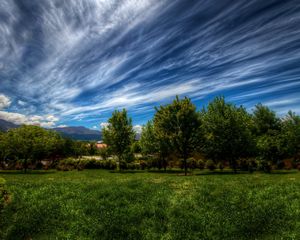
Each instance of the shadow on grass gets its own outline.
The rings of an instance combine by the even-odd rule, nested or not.
[[[195,173],[195,175],[230,175],[248,174],[251,175],[255,173],[260,173],[269,175],[290,174],[296,174],[297,172],[297,170],[288,170],[290,171],[284,170],[274,170],[269,173],[262,171],[255,171],[251,173],[252,172],[246,171],[239,171],[235,172],[231,170],[225,170],[223,171],[206,171]]]
[[[0,170],[0,175],[5,174],[14,174],[12,175],[16,174],[31,175],[38,175],[53,174],[57,172],[55,170],[51,170],[49,171],[50,170],[45,171],[39,170],[27,170],[26,174],[23,170]]]
[[[269,173],[268,174],[274,175],[289,174],[295,174],[300,171],[294,170],[274,170],[276,171],[272,171]]]
[[[116,170],[112,170],[108,172],[112,173],[127,174],[132,174],[143,173],[147,173],[145,171],[133,170],[124,170],[120,171]]]

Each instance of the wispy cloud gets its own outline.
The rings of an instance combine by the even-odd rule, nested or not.
[[[2,0],[0,4],[0,92],[12,99],[10,105],[4,105],[4,100],[0,98],[0,109],[8,108],[7,115],[13,112],[26,116],[44,116],[51,115],[59,117],[60,121],[42,120],[62,124],[81,122],[91,127],[105,121],[114,109],[126,107],[141,124],[146,121],[153,111],[153,106],[170,101],[176,94],[190,96],[198,105],[214,96],[221,94],[238,104],[245,104],[249,109],[257,102],[271,102],[274,97],[282,102],[269,105],[280,111],[300,105],[300,99],[290,97],[300,93],[300,30],[300,6],[292,1],[249,1],[243,0],[238,2],[226,1],[194,1],[190,2],[165,0],[161,1],[147,0],[104,1],[100,0],[48,1],[16,1]]]

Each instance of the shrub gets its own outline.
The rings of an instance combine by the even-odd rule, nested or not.
[[[203,170],[205,167],[205,162],[201,159],[197,161],[197,167],[201,170]]]
[[[99,169],[103,168],[103,164],[100,164],[104,161],[100,161],[95,159],[86,159],[80,162],[83,162],[85,170],[86,169]]]
[[[140,160],[140,168],[141,170],[145,170],[146,169],[148,165],[147,166],[147,162],[142,160],[141,162]]]
[[[212,171],[216,169],[216,165],[215,165],[214,161],[209,159],[206,163],[206,168]]]
[[[99,152],[100,157],[101,155],[102,160],[107,160],[107,159],[109,156],[109,152],[108,148],[102,148],[98,150]]]
[[[217,168],[221,170],[221,172],[224,168],[224,166],[223,162],[219,162],[217,165]]]
[[[258,159],[258,169],[267,173],[270,173],[272,169],[272,165],[271,162],[263,159]]]
[[[2,210],[7,199],[8,194],[6,190],[5,189],[5,180],[2,178],[0,178],[0,211]]]
[[[195,159],[193,158],[188,158],[187,161],[187,167],[191,169],[195,169],[197,167],[197,163]]]
[[[62,171],[69,171],[77,168],[78,163],[79,165],[79,160],[77,160],[72,158],[69,158],[59,161],[58,165],[56,167],[57,170]]]
[[[123,159],[127,162],[133,162],[135,159],[135,157],[132,151],[127,151],[129,152],[125,152],[123,155]]]

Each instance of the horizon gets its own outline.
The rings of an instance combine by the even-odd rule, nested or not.
[[[250,1],[243,0],[233,4],[230,0],[222,1],[173,1],[169,0],[157,1],[146,0],[140,1],[84,1],[76,0],[67,2],[57,1],[14,1],[5,0],[0,3],[0,79],[0,118],[14,123],[39,124],[43,127],[81,126],[100,131],[114,110],[126,108],[136,129],[147,122],[155,112],[154,107],[171,102],[176,95],[189,97],[198,108],[205,106],[216,96],[223,95],[227,101],[244,106],[250,112],[257,103],[265,104],[282,116],[290,110],[300,114],[300,4],[295,1]]]

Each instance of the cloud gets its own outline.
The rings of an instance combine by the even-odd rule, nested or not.
[[[40,116],[36,115],[32,116],[27,116],[23,114],[11,112],[0,111],[0,119],[7,120],[5,121],[11,122],[18,125],[24,124],[27,125],[35,125],[48,128],[53,127],[54,127],[56,123],[59,119],[53,116],[49,117],[49,115],[47,116]]]
[[[0,24],[0,65],[1,93],[12,97],[10,104],[2,102],[0,94],[0,111],[10,106],[10,110],[36,119],[27,121],[56,122],[58,117],[70,126],[79,121],[90,126],[106,120],[115,108],[127,108],[134,114],[133,118],[148,114],[146,118],[140,118],[140,122],[147,121],[153,111],[153,106],[169,102],[176,94],[191,97],[199,106],[217,95],[221,94],[238,104],[245,104],[250,108],[259,101],[264,102],[271,101],[273,97],[281,100],[281,104],[273,107],[286,109],[300,104],[300,99],[288,103],[289,97],[300,92],[299,70],[300,52],[298,27],[300,23],[299,11],[290,0],[277,4],[272,4],[267,1],[250,1],[242,0],[238,2],[226,1],[194,1],[188,4],[184,1],[161,0],[85,1],[78,0],[70,1],[18,1],[2,0],[0,4],[0,16],[4,17]],[[42,120],[33,116],[43,116]]]
[[[133,128],[134,131],[139,134],[142,132],[142,126],[140,125],[134,125]]]
[[[58,125],[57,128],[63,128],[68,127],[68,125]]]
[[[19,100],[17,101],[18,105],[22,106],[22,107],[27,105],[27,103],[21,100]]]
[[[0,94],[0,110],[8,107],[11,105],[11,101],[8,97],[3,94]]]
[[[103,123],[100,123],[100,128],[103,129],[107,127],[108,125],[109,127],[109,123],[105,122],[101,122]]]

